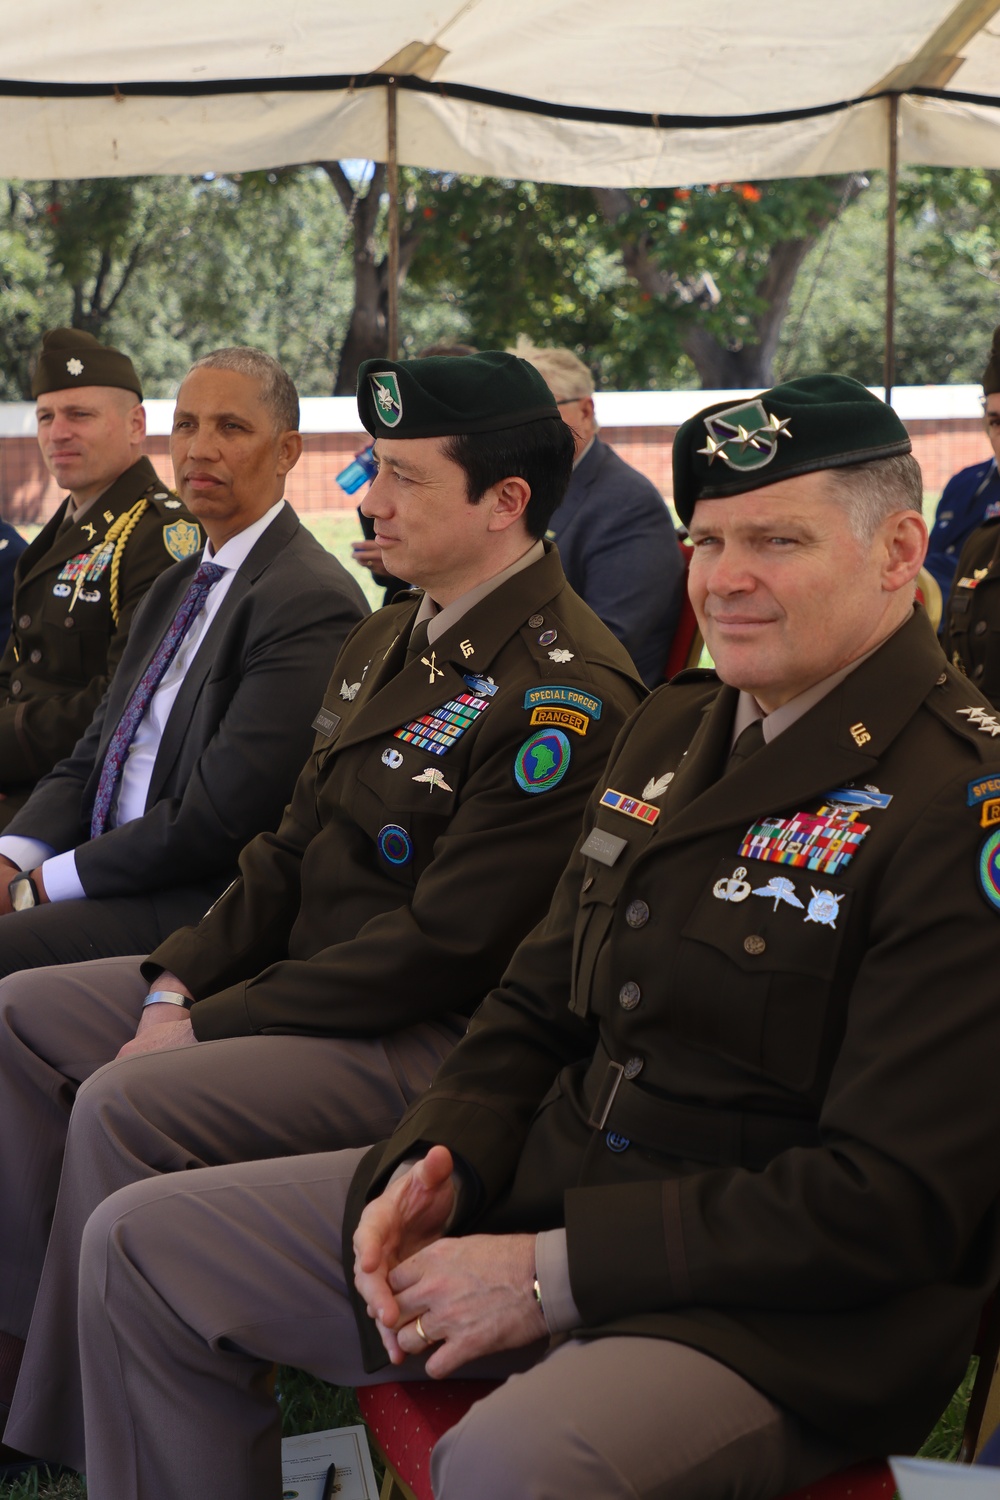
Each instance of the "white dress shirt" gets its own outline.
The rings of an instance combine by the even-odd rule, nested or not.
[[[108,821],[108,829],[127,823],[144,814],[156,755],[170,714],[185,677],[236,575],[255,544],[284,507],[284,500],[279,500],[261,518],[228,540],[215,554],[210,541],[206,545],[203,558],[227,570],[210,588],[202,607],[191,623],[175,655],[157,687],[130,746]],[[27,871],[40,866],[47,899],[54,901],[86,898],[76,867],[75,850],[58,854],[44,842],[17,834],[0,836],[0,854]]]

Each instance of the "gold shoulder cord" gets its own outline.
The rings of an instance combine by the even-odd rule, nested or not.
[[[125,547],[129,538],[149,505],[149,501],[144,498],[127,512],[120,516],[106,534],[104,543],[114,543],[114,549],[111,568],[110,591],[110,602],[113,624],[117,628],[120,612],[119,587],[119,577]]]

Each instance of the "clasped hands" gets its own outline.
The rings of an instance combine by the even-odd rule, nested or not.
[[[435,1146],[364,1209],[353,1239],[355,1283],[393,1364],[401,1364],[407,1356],[424,1354],[433,1345],[425,1367],[430,1376],[441,1378],[484,1355],[527,1345],[547,1337],[545,1321],[533,1290],[535,1235],[443,1237],[457,1200],[451,1153],[443,1146]]]

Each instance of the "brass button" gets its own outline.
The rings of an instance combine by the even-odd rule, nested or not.
[[[986,633],[988,626],[986,621],[978,621],[973,628],[973,634],[978,637]]]
[[[26,630],[31,627],[32,619],[30,614],[25,613],[20,616],[18,620],[19,629]]]
[[[641,998],[641,989],[635,981],[628,981],[620,988],[618,999],[621,1006],[625,1011],[630,1011],[637,1007]]]
[[[973,679],[980,680],[984,675],[985,668],[983,663],[979,663],[974,669],[972,675]]]
[[[624,1066],[623,1073],[625,1079],[631,1080],[637,1077],[642,1070],[644,1065],[644,1060],[639,1057],[633,1057],[628,1060]]]
[[[649,920],[649,907],[642,899],[634,899],[629,904],[626,911],[626,921],[629,926],[634,929],[642,928]]]
[[[14,679],[11,684],[10,689],[11,695],[15,697],[19,696],[22,690],[22,682],[18,679]]]
[[[744,941],[743,946],[748,955],[756,956],[762,954],[766,948],[766,943],[764,939],[758,935],[750,935]]]
[[[30,661],[35,664],[38,664],[42,659],[42,653],[40,649],[36,648],[30,652]]]
[[[544,616],[536,613],[531,616],[528,621],[529,628],[540,628],[544,623]]]
[[[947,672],[942,672],[937,679],[936,685],[940,687],[945,685],[948,681]]]
[[[67,615],[63,621],[64,628],[71,629],[75,627],[75,618],[71,615]]]

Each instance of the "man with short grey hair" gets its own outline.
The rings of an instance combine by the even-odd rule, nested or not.
[[[435,1447],[430,1475],[437,1500],[565,1496],[775,1497],[861,1457],[914,1449],[964,1375],[983,1303],[1000,1277],[1000,1097],[994,1076],[1000,1029],[995,983],[1000,914],[1000,725],[987,703],[946,660],[913,593],[927,532],[905,484],[867,542],[860,539],[834,476],[876,461],[886,476],[911,443],[896,415],[853,380],[816,375],[704,410],[681,427],[674,448],[675,496],[694,543],[690,595],[718,671],[685,673],[646,701],[617,742],[547,916],[522,944],[455,1050],[388,1140],[373,1149],[227,1167],[129,1186],[94,1212],[82,1243],[80,1318],[90,1500],[163,1500],[201,1488],[240,1500],[267,1500],[278,1488],[279,1419],[267,1375],[281,1359],[336,1383],[523,1372],[482,1397]]]
[[[627,647],[646,686],[654,687],[661,681],[680,612],[684,589],[684,562],[670,515],[661,495],[645,476],[628,464],[598,436],[592,375],[585,364],[569,349],[538,348],[522,337],[515,351],[532,363],[549,386],[574,437],[574,470],[565,497],[551,518],[547,536],[556,543],[569,583]]]

